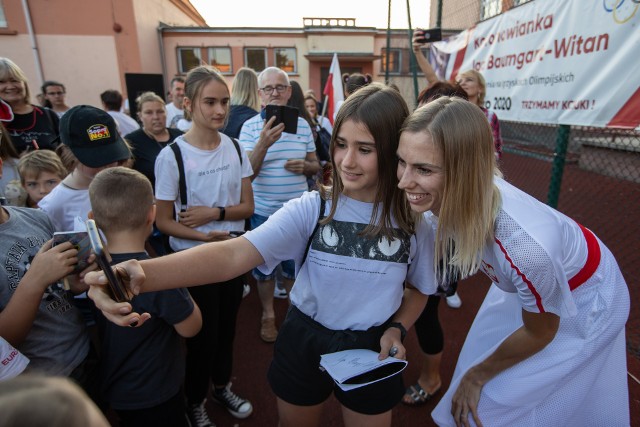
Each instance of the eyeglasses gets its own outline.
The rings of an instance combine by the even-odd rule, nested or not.
[[[66,93],[64,92],[49,92],[47,93],[46,94],[46,95],[53,96],[62,95]]]
[[[259,89],[268,95],[271,95],[275,89],[278,93],[282,93],[286,91],[288,87],[291,87],[288,85],[278,85],[274,87],[270,86],[268,86]]]

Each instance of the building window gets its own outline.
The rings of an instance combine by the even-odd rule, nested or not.
[[[490,18],[497,15],[501,13],[502,9],[502,0],[482,0],[481,9],[480,19],[482,20]]]
[[[193,68],[201,65],[201,55],[200,48],[192,47],[194,48],[178,48],[178,59],[179,71],[181,74],[185,74]]]
[[[8,26],[4,10],[4,7],[1,1],[0,2],[0,28],[7,28]]]
[[[232,66],[231,53],[231,49],[228,47],[210,47],[208,50],[208,54],[209,64],[217,68],[221,73],[226,74],[231,74],[233,71]]]
[[[528,2],[532,0],[482,0],[481,4],[481,8],[480,19],[485,20],[497,15],[503,13],[514,7]]]
[[[275,66],[281,69],[289,74],[293,74],[297,73],[296,48],[274,48]]]
[[[402,57],[400,48],[390,48],[389,51],[389,74],[400,74],[401,72]],[[386,63],[387,59],[387,49],[383,48],[381,52],[381,73],[385,73],[387,67]]]
[[[263,71],[267,66],[266,48],[245,48],[245,66],[253,69],[254,71],[259,72]]]

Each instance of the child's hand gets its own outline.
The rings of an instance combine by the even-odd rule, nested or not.
[[[204,241],[208,242],[221,241],[228,240],[232,238],[228,231],[213,230],[206,233]]]
[[[69,290],[74,294],[79,294],[84,292],[88,290],[89,286],[85,283],[84,278],[85,275],[90,272],[98,269],[98,265],[94,262],[96,257],[94,253],[91,253],[87,259],[88,265],[84,270],[77,274],[73,274],[67,277],[70,288]]]
[[[208,223],[217,219],[214,215],[214,210],[217,208],[213,208],[204,206],[191,206],[185,211],[179,213],[179,220],[180,224],[184,225],[191,228],[197,227]]]
[[[77,251],[69,241],[52,247],[52,240],[49,240],[41,247],[32,261],[30,267],[24,277],[42,286],[43,291],[51,284],[70,274],[78,260],[77,257]]]
[[[399,359],[406,359],[406,350],[402,343],[401,339],[401,335],[400,331],[396,328],[391,327],[387,329],[382,336],[380,340],[380,344],[381,350],[379,356],[379,360],[383,360],[389,356],[392,356]]]

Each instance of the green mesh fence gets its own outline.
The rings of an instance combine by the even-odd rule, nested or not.
[[[550,196],[556,195],[557,209],[594,231],[614,254],[627,282],[631,297],[631,311],[627,327],[627,342],[629,353],[640,359],[640,307],[637,303],[640,299],[640,186],[640,132],[632,130],[594,128],[590,127],[566,127],[568,143],[561,178],[554,174],[553,162],[557,155],[557,143],[560,126],[501,121],[501,126],[504,143],[504,156],[501,162],[501,168],[507,180],[542,201],[548,203]]]

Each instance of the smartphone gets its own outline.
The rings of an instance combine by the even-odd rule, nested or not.
[[[245,231],[229,231],[230,236],[237,237],[241,236],[241,235],[245,234]]]
[[[89,265],[88,260],[91,254],[91,243],[87,232],[82,231],[78,232],[74,231],[75,232],[55,232],[53,235],[52,247],[68,241],[72,243],[79,253],[77,255],[78,261],[71,274],[76,274],[81,272]]]
[[[442,38],[441,28],[432,28],[434,29],[420,30],[415,31],[423,34],[415,39],[417,43],[429,43],[443,40]]]
[[[110,263],[111,259],[107,251],[102,244],[102,240],[94,220],[87,220],[86,224],[87,230],[90,240],[92,250],[96,256],[96,261],[101,270],[103,271],[107,279],[113,298],[118,302],[130,302],[132,297],[120,277],[111,267]]]
[[[292,134],[297,134],[297,126],[299,113],[298,109],[294,107],[275,105],[267,105],[265,109],[266,111],[266,120],[269,121],[273,116],[277,117],[272,126],[275,126],[281,123],[285,124],[284,132]]]

